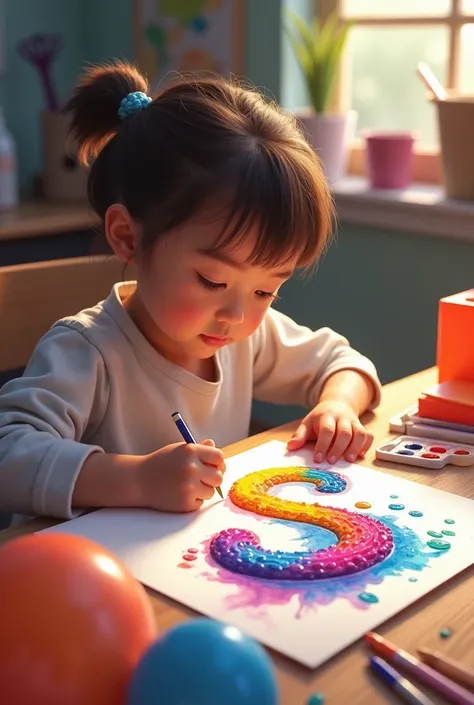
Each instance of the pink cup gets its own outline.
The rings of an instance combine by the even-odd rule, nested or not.
[[[411,132],[369,132],[365,134],[366,148],[366,159],[370,184],[372,188],[381,189],[403,189],[410,184],[412,174],[413,152],[413,146],[416,136]]]

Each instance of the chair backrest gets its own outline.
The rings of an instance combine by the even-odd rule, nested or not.
[[[111,256],[103,255],[31,263],[4,267],[0,267],[0,371],[17,369],[25,367],[37,342],[55,321],[65,316],[74,314],[83,309],[93,305],[107,297],[114,283],[122,279],[124,265]],[[131,279],[134,273],[127,267],[126,278]]]

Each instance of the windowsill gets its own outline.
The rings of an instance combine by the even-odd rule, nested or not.
[[[335,185],[334,192],[338,218],[341,223],[366,226],[456,239],[474,242],[474,202],[447,199],[441,187],[427,184],[414,184],[405,190],[375,190],[370,188],[366,179],[359,177],[349,177]]]

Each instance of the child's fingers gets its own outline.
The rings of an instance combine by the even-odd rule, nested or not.
[[[209,441],[195,445],[191,444],[187,446],[189,454],[195,452],[201,463],[210,465],[221,468],[224,462],[224,455],[222,451],[214,446],[209,444]]]
[[[339,419],[337,425],[334,441],[331,447],[328,451],[328,463],[334,463],[344,454],[351,442],[353,437],[353,431],[351,422],[346,419]]]
[[[301,422],[295,431],[292,436],[287,443],[288,450],[293,450],[304,446],[308,439],[309,434],[309,430],[307,425],[305,422]]]
[[[329,415],[323,415],[319,421],[319,427],[317,430],[317,439],[314,450],[314,460],[319,463],[325,458],[333,440],[336,430],[336,421],[334,417]]]
[[[219,469],[214,466],[208,465],[203,464],[201,468],[200,467],[199,479],[201,483],[212,488],[218,487],[222,484],[223,478],[223,473]]]
[[[344,454],[347,461],[354,462],[362,451],[365,445],[367,437],[367,432],[360,422],[354,422],[352,425],[352,439]]]
[[[366,437],[362,448],[360,452],[359,453],[359,457],[361,458],[365,457],[366,454],[372,445],[374,439],[374,435],[366,430]]]

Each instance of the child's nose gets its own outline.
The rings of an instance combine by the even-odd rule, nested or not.
[[[243,303],[237,300],[229,302],[219,310],[216,317],[219,322],[235,325],[243,322],[244,318],[244,308]]]

